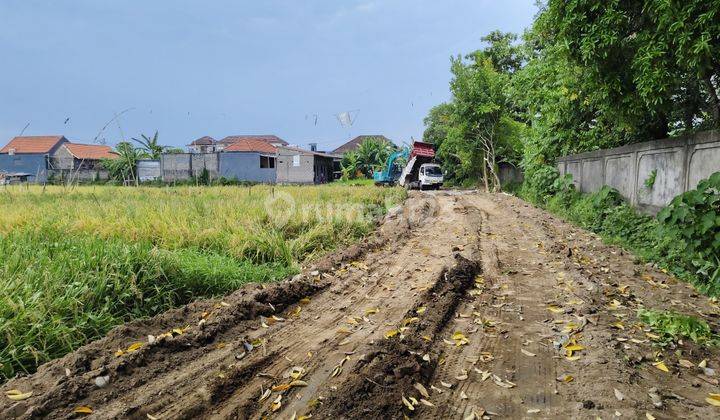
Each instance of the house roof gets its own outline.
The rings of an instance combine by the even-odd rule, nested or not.
[[[268,142],[262,140],[252,139],[242,139],[232,143],[223,150],[226,152],[255,152],[273,154],[277,153],[277,148]]]
[[[263,141],[267,143],[275,143],[283,145],[288,145],[288,143],[282,139],[277,136],[273,135],[235,135],[231,136],[228,136],[216,142],[222,144],[231,144],[243,140],[254,140]]]
[[[352,151],[358,148],[360,144],[366,140],[373,138],[378,138],[385,142],[393,144],[392,141],[387,138],[383,135],[361,135],[356,137],[332,151],[332,153],[339,154],[343,154],[349,151]]]
[[[0,153],[9,153],[10,149],[14,149],[14,153],[19,154],[45,154],[50,152],[58,143],[67,141],[64,136],[58,135],[54,135],[52,136],[19,136],[14,138],[4,147],[0,149]]]
[[[337,158],[342,156],[340,156],[334,155],[326,153],[314,151],[306,150],[301,148],[290,146],[281,146],[278,148],[297,152],[299,152],[308,155],[314,155],[324,157],[333,158]]]
[[[119,156],[117,153],[113,152],[111,146],[73,143],[67,143],[63,145],[75,158],[80,159],[94,160],[105,159],[114,159]]]
[[[202,137],[197,139],[190,143],[190,146],[211,145],[215,144],[217,142],[212,137],[208,136],[204,136]]]

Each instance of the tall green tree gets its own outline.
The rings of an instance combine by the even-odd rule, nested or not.
[[[591,0],[550,0],[536,23],[540,34],[553,44],[562,46],[570,61],[583,67],[586,77],[596,91],[605,97],[606,112],[618,123],[631,125],[641,140],[664,138],[675,128],[690,130],[696,128],[717,127],[720,122],[720,102],[718,98],[718,86],[720,74],[720,3],[716,0],[689,0],[685,1],[655,0],[615,0],[611,1]]]
[[[450,84],[452,96],[452,107],[451,122],[447,137],[442,143],[438,152],[439,158],[455,167],[452,171],[457,178],[481,179],[487,191],[501,188],[497,172],[498,151],[503,141],[501,134],[510,122],[509,113],[509,105],[506,89],[509,80],[507,75],[496,70],[490,58],[484,52],[478,51],[463,58],[459,57],[452,59],[451,66],[453,77]]]
[[[452,103],[442,103],[430,109],[428,116],[425,117],[423,121],[426,128],[425,129],[423,135],[423,141],[425,142],[434,144],[438,149],[447,137],[449,131],[453,123],[453,113],[454,111]]]

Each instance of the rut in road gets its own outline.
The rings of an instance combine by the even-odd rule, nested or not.
[[[76,407],[90,407],[93,418],[279,418],[426,418],[430,419],[523,418],[639,418],[713,418],[719,411],[704,400],[711,393],[717,393],[718,350],[685,341],[667,349],[659,348],[635,315],[639,307],[671,310],[705,319],[718,331],[718,306],[692,289],[594,237],[512,197],[471,192],[412,193],[402,210],[391,212],[374,237],[317,262],[294,279],[271,285],[250,285],[220,300],[201,301],[144,321],[131,323],[63,358],[44,365],[36,374],[12,380],[1,388],[34,392],[24,401],[0,400],[0,418],[76,418]],[[656,367],[661,360],[667,372]],[[133,343],[142,345],[128,352]]]

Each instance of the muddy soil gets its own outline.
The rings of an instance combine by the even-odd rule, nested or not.
[[[637,308],[670,309],[707,320],[717,332],[720,317],[717,305],[685,284],[636,261],[634,257],[511,196],[452,192],[413,193],[404,207],[392,211],[372,238],[315,263],[293,279],[267,286],[250,285],[222,299],[204,301],[114,329],[106,337],[41,367],[36,374],[11,380],[0,389],[0,418],[219,418],[404,418],[456,419],[499,418],[718,418],[720,409],[705,402],[710,393],[718,393],[719,349],[708,349],[686,341],[664,349],[654,345],[653,335],[637,320]],[[11,388],[33,395],[17,402],[5,395]]]

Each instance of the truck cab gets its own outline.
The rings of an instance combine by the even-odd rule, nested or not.
[[[410,152],[409,159],[398,180],[399,184],[407,189],[438,189],[442,186],[444,179],[440,165],[433,163],[435,152],[432,144],[419,141],[414,141]]]
[[[419,187],[421,190],[426,189],[439,189],[442,185],[444,181],[443,174],[441,168],[438,164],[430,163],[420,165],[419,176]]]

